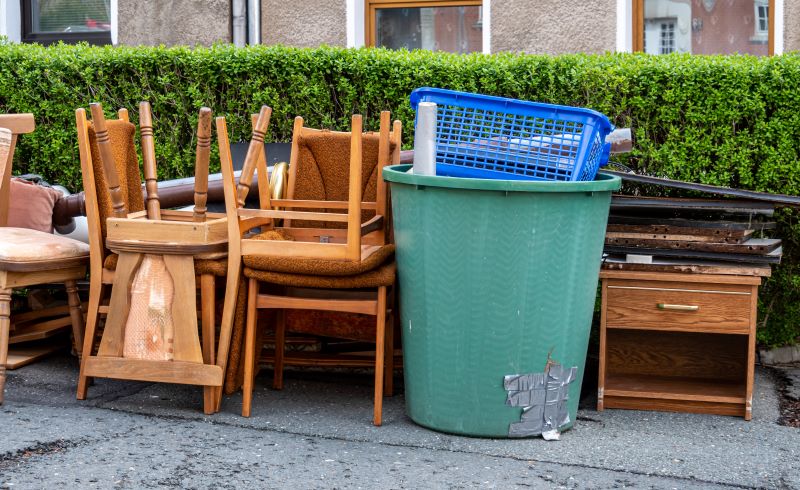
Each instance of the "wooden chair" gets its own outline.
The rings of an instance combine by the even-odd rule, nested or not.
[[[238,185],[234,184],[224,119],[218,118],[217,125],[230,231],[230,261],[236,261],[234,253],[241,254],[248,283],[247,318],[245,340],[245,369],[242,416],[250,416],[256,352],[255,338],[258,309],[275,309],[277,314],[274,387],[281,390],[284,358],[285,326],[282,313],[284,309],[322,310],[365,314],[376,317],[375,391],[373,424],[381,426],[383,385],[391,386],[393,363],[393,337],[391,328],[387,328],[387,293],[395,283],[394,245],[387,243],[387,191],[381,176],[383,166],[399,161],[401,125],[397,120],[390,132],[390,114],[385,112],[381,114],[380,134],[362,134],[362,116],[353,116],[351,133],[305,128],[301,117],[295,119],[288,185],[288,199],[265,201],[261,194],[261,210],[242,209],[254,170],[260,157],[267,114],[259,117]],[[271,287],[268,293],[260,293],[261,284]],[[261,234],[251,234],[254,227],[261,227]],[[282,226],[275,226],[274,220],[283,220]]]
[[[148,103],[141,103],[140,108],[140,125],[147,203],[143,197],[138,159],[134,143],[135,126],[129,121],[128,110],[118,110],[119,119],[105,121],[105,132],[100,136],[82,108],[76,110],[76,119],[91,256],[90,267],[90,293],[87,316],[84,350],[90,356],[94,353],[100,316],[109,313],[108,301],[110,286],[114,282],[119,256],[106,249],[107,219],[118,214],[120,206],[127,213],[145,212],[145,207],[166,219],[177,212],[161,211],[158,201],[152,122]],[[225,253],[221,257],[195,261],[195,271],[199,279],[204,362],[211,364],[217,361],[215,325],[215,311],[216,277],[225,276],[227,267]],[[207,164],[205,173],[195,180],[195,214],[201,222],[206,212]],[[204,394],[204,411],[209,414],[218,410],[220,390],[205,389]],[[77,392],[77,399],[86,399],[90,379],[85,358],[82,363]],[[204,158],[207,162],[210,145],[210,134],[203,136],[199,126],[197,148],[198,160]],[[117,171],[113,178],[118,185],[116,193],[119,198],[116,204],[108,185],[110,180],[103,159],[112,161]],[[93,118],[103,116],[99,105],[93,107]],[[111,150],[104,155],[102,147]],[[207,115],[210,123],[210,110]]]
[[[84,243],[68,238],[28,229],[6,227],[9,205],[11,168],[15,146],[18,135],[32,132],[35,126],[33,114],[0,114],[0,404],[2,404],[10,333],[12,329],[10,314],[12,289],[51,283],[65,283],[68,298],[70,320],[79,357],[83,334],[84,322],[76,282],[86,277],[86,265],[89,259],[89,249]]]

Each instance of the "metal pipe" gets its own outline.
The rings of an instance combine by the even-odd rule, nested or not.
[[[232,0],[231,4],[232,26],[232,41],[235,46],[239,47],[243,47],[247,44],[248,26],[247,10],[248,0]]]
[[[261,43],[261,15],[260,4],[261,0],[247,0],[247,21],[248,31],[247,42],[251,45],[256,45]]]
[[[190,205],[194,203],[194,177],[161,182],[158,187],[161,206],[163,209]],[[53,224],[57,226],[69,223],[75,216],[86,216],[84,191],[67,196],[56,201],[53,211]],[[208,193],[208,202],[220,202],[224,200],[224,188],[221,174],[214,174],[209,176]],[[251,184],[251,195],[257,195],[258,189],[258,177],[256,173]],[[143,185],[142,190],[144,196],[145,190]],[[239,171],[234,173],[238,177]]]

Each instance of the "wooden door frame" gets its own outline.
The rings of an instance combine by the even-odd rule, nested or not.
[[[632,50],[635,52],[640,52],[644,50],[644,0],[632,0]],[[768,52],[771,57],[775,52],[775,10],[776,0],[769,0],[768,6],[769,10],[769,15],[768,20],[769,24],[768,47]]]

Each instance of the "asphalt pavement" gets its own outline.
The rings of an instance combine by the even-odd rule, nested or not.
[[[777,383],[772,371],[757,367],[753,420],[709,415],[611,410],[596,412],[591,396],[584,398],[575,427],[562,435],[561,441],[484,439],[447,435],[417,426],[405,414],[402,393],[385,400],[383,427],[372,427],[372,375],[288,371],[284,391],[271,390],[269,370],[258,377],[251,418],[240,417],[240,394],[224,398],[221,412],[212,416],[203,415],[201,388],[97,379],[86,401],[76,401],[77,361],[65,354],[8,373],[5,402],[0,408],[0,488],[210,488],[676,488],[800,488],[800,429],[779,426]]]

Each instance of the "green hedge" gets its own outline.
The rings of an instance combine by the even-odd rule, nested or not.
[[[374,49],[350,50],[324,47],[310,50],[276,46],[239,49],[224,44],[208,48],[103,48],[62,45],[48,48],[0,43],[0,112],[34,112],[39,129],[19,142],[20,171],[37,172],[75,189],[81,186],[73,110],[95,100],[103,103],[110,116],[117,107],[129,107],[135,120],[138,101],[148,99],[153,106],[160,177],[177,178],[191,173],[194,148],[192,139],[198,107],[206,104],[218,115],[227,115],[232,141],[249,139],[249,115],[266,103],[275,109],[268,139],[288,142],[294,115],[303,115],[309,126],[347,129],[351,113],[364,113],[367,127],[376,129],[379,111],[389,109],[406,124],[405,146],[410,146],[413,115],[407,95],[418,86],[433,86],[593,108],[609,115],[617,126],[629,126],[635,129],[636,150],[619,161],[648,174],[706,183],[798,195],[800,184],[800,56],[792,54],[768,58],[674,55],[653,57],[639,54],[532,56],[508,54],[464,56]],[[800,334],[800,228],[795,211],[781,210],[778,235],[785,240],[785,260],[765,286],[762,293],[760,341],[772,345],[795,342]]]

